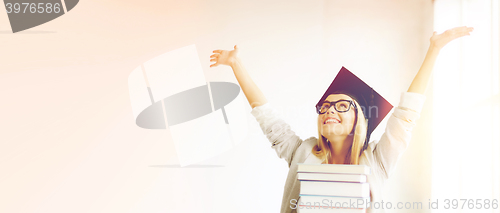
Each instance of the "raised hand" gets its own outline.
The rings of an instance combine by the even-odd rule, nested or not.
[[[214,67],[220,65],[227,65],[231,67],[236,78],[251,107],[253,108],[267,103],[267,100],[262,92],[253,81],[252,79],[244,67],[240,59],[237,57],[238,49],[237,45],[235,45],[233,50],[214,50],[210,61],[215,63],[210,65],[210,67]]]
[[[412,92],[417,93],[424,94],[426,90],[435,62],[440,51],[446,44],[455,39],[461,37],[468,35],[473,31],[472,27],[463,26],[450,29],[441,34],[437,34],[435,31],[430,39],[430,45],[424,60],[417,74],[413,80],[407,92]]]
[[[214,67],[222,64],[223,65],[233,66],[231,65],[236,62],[237,58],[238,48],[236,44],[234,47],[234,50],[214,50],[213,52],[214,54],[210,56],[210,62],[215,62],[215,63],[210,65],[210,67]]]
[[[457,27],[447,30],[439,35],[435,30],[430,40],[432,46],[438,49],[439,49],[443,48],[446,44],[455,39],[461,37],[468,35],[473,31],[472,27],[461,26],[463,27]]]

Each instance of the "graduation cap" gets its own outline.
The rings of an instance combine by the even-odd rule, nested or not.
[[[371,133],[391,110],[394,107],[385,99],[364,82],[343,66],[327,90],[316,105],[317,108],[330,94],[344,94],[348,95],[357,101],[361,107],[357,106],[359,108],[363,111],[366,119],[368,119],[367,134],[363,150],[367,147]]]

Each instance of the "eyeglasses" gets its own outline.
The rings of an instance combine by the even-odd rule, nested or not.
[[[325,101],[316,106],[317,113],[319,114],[323,114],[327,112],[331,107],[332,106],[334,106],[334,108],[337,112],[341,113],[348,112],[352,105],[356,110],[356,107],[352,100],[340,100],[333,102]]]

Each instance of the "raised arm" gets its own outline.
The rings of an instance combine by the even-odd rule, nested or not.
[[[412,82],[407,92],[402,94],[399,104],[388,119],[385,131],[380,140],[373,150],[373,156],[378,165],[377,169],[381,169],[385,173],[385,178],[389,177],[396,166],[398,160],[402,154],[407,148],[411,139],[411,134],[412,130],[416,124],[416,120],[420,117],[420,112],[425,100],[424,94],[439,52],[446,44],[455,39],[463,36],[468,35],[472,32],[473,28],[463,27],[458,27],[446,31],[439,35],[435,31],[430,39],[430,45],[426,56],[416,76]]]
[[[253,81],[248,73],[244,67],[240,59],[237,55],[238,51],[237,45],[235,45],[233,50],[214,50],[210,62],[216,62],[209,67],[214,67],[220,65],[227,65],[231,67],[236,78],[240,86],[248,101],[252,108],[263,105],[268,102],[267,100],[262,92]]]
[[[271,147],[276,151],[278,157],[285,159],[290,167],[297,149],[301,145],[303,141],[279,115],[277,110],[273,107],[271,103],[267,103],[267,100],[259,88],[255,84],[242,64],[241,60],[237,56],[238,48],[235,44],[234,50],[214,50],[210,62],[216,62],[209,67],[214,67],[220,65],[227,65],[231,67],[248,101],[252,108],[251,114],[255,117],[263,132],[271,143]]]
[[[450,29],[441,34],[434,32],[430,40],[430,45],[424,60],[417,74],[413,80],[408,90],[408,92],[423,94],[425,93],[428,84],[435,62],[440,51],[446,44],[455,39],[463,36],[468,35],[473,31],[472,27],[463,26]]]

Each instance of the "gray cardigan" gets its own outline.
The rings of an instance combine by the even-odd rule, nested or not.
[[[419,118],[422,107],[425,100],[425,96],[420,94],[406,92],[402,93],[399,105],[394,110],[388,120],[385,131],[379,141],[371,141],[367,149],[362,153],[359,164],[371,167],[371,173],[367,178],[370,188],[371,203],[380,202],[384,183],[388,178],[394,169],[399,158],[409,144],[411,137],[411,131],[415,125],[415,121]],[[313,137],[303,140],[297,136],[283,119],[278,116],[277,112],[271,103],[266,104],[253,108],[251,114],[255,117],[263,132],[272,144],[272,148],[276,151],[278,157],[285,159],[289,166],[289,170],[284,189],[281,208],[281,213],[297,212],[296,206],[299,201],[300,182],[297,178],[297,163],[314,163],[321,164],[322,160],[318,158],[311,152],[319,138]],[[381,210],[373,208],[368,208],[366,212],[381,212]]]

